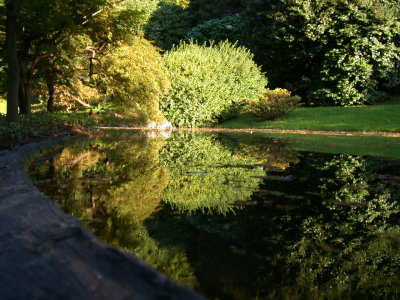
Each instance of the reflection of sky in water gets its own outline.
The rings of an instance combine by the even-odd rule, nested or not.
[[[400,246],[399,209],[400,165],[399,160],[362,157],[353,155],[294,152],[279,140],[262,137],[230,134],[174,133],[169,137],[142,135],[131,132],[89,139],[77,140],[56,152],[37,159],[31,166],[31,175],[39,188],[59,202],[66,211],[78,217],[106,243],[129,251],[174,279],[201,292],[209,298],[228,299],[297,299],[396,298],[400,291]]]

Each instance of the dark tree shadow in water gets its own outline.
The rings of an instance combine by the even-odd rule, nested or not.
[[[253,202],[232,213],[224,214],[195,212],[177,215],[176,209],[167,204],[144,223],[151,237],[156,240],[161,248],[170,248],[178,245],[186,254],[197,281],[196,289],[208,296],[224,299],[282,298],[301,299],[307,298],[320,299],[326,298],[341,299],[367,298],[372,299],[394,299],[399,292],[399,264],[400,234],[398,202],[400,198],[398,177],[399,163],[388,160],[376,160],[348,155],[332,155],[308,154],[303,156],[298,164],[278,173],[269,173],[258,193],[253,196]],[[390,173],[392,177],[386,177],[378,173]],[[288,181],[281,178],[296,178]]]

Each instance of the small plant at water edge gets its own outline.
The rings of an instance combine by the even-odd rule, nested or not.
[[[258,99],[247,99],[240,102],[242,106],[242,112],[249,113],[255,117],[260,120],[272,120],[283,117],[291,111],[300,106],[301,96],[292,96],[289,90],[278,88],[273,90],[265,90],[261,97]]]

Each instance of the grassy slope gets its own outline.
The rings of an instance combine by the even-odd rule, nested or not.
[[[243,114],[238,118],[230,120],[219,125],[218,127],[231,128],[262,128],[285,129],[323,130],[337,130],[360,131],[400,131],[400,98],[397,98],[383,104],[368,106],[346,107],[327,107],[301,108],[297,109],[284,118],[274,121],[260,121],[254,120],[249,114]]]

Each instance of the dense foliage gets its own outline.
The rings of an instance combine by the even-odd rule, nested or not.
[[[120,1],[107,0],[89,1],[81,1],[78,5],[73,1],[58,1],[50,3],[40,0],[33,1],[22,1],[19,10],[17,27],[15,29],[19,40],[16,46],[18,62],[21,69],[21,84],[18,100],[21,113],[31,113],[32,96],[46,102],[48,111],[71,109],[94,109],[96,105],[109,101],[124,102],[117,97],[123,94],[111,93],[114,97],[110,98],[110,94],[103,92],[111,90],[114,86],[106,86],[107,84],[116,85],[125,85],[127,78],[120,77],[121,81],[117,82],[103,72],[102,67],[109,64],[112,59],[111,52],[116,56],[122,51],[128,51],[132,63],[136,64],[140,61],[132,58],[140,51],[150,54],[146,57],[150,62],[144,62],[136,68],[148,67],[156,64],[155,59],[157,52],[154,47],[147,42],[147,46],[143,46],[146,42],[138,42],[143,27],[156,7],[147,1],[140,0]],[[125,102],[126,110],[133,117],[140,115],[138,121],[154,118],[154,113],[157,109],[157,100],[152,96],[152,100],[148,101],[148,106],[155,105],[149,111],[149,116],[142,116],[146,109],[139,108],[139,112],[131,113],[136,108],[144,103]],[[166,83],[160,77],[160,72],[153,68],[154,76],[148,81],[155,80],[160,81],[160,86]],[[149,87],[145,85],[142,95],[149,95]],[[122,66],[115,63],[113,72]],[[145,97],[141,97],[142,101],[149,100]],[[128,65],[127,61],[120,62]],[[136,81],[136,77],[130,79]],[[152,89],[153,94],[157,93]]]
[[[302,0],[296,1],[284,0],[253,2],[248,11],[249,29],[252,40],[252,48],[257,54],[258,61],[262,63],[268,74],[272,85],[284,87],[300,93],[309,105],[350,105],[374,102],[381,99],[388,88],[399,85],[398,64],[400,52],[399,43],[399,14],[398,5],[395,1],[378,0],[374,1],[364,0],[355,1],[345,0],[330,0],[318,1]]]
[[[240,0],[225,0],[221,1],[209,0],[190,0],[190,5],[188,9],[190,13],[192,22],[194,26],[212,19],[219,19],[223,17],[233,15],[241,12],[244,8],[244,1]]]
[[[160,105],[167,119],[177,126],[187,126],[191,127],[209,125],[215,123],[218,118],[227,118],[237,100],[257,97],[263,90],[267,81],[260,69],[252,60],[252,54],[246,49],[227,42],[223,42],[209,46],[197,44],[193,42],[187,43],[182,42],[180,46],[165,54],[164,59],[168,75],[171,81],[171,91],[161,99]]]
[[[292,96],[288,90],[278,88],[274,90],[265,90],[263,94],[260,98],[256,99],[246,99],[240,103],[243,106],[242,111],[246,113],[249,113],[255,117],[260,120],[271,120],[279,118],[284,116],[291,111],[298,107],[301,99],[299,96]]]
[[[213,41],[217,42],[227,40],[234,43],[235,42],[242,38],[244,27],[244,18],[239,15],[228,16],[218,19],[214,19],[206,21],[194,27],[186,34],[186,38],[195,40],[200,43],[203,43],[209,41]]]
[[[165,2],[161,2],[156,11],[152,15],[145,27],[145,37],[154,41],[157,46],[165,50],[170,50],[173,45],[178,45],[180,41],[184,38],[187,31],[189,30],[190,26],[189,14],[185,8],[177,4]]]

